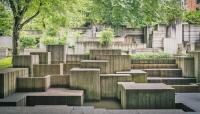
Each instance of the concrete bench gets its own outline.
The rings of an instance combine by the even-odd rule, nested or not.
[[[29,68],[9,68],[5,69],[1,69],[0,72],[0,98],[2,98],[8,96],[12,94],[16,91],[16,78],[19,77],[28,77],[29,74],[27,73],[29,72],[28,69]]]
[[[108,62],[107,60],[82,60],[81,63],[81,67],[84,68],[100,68],[100,73],[104,74],[109,73]]]
[[[73,68],[72,70],[71,68],[70,79],[70,88],[75,89],[82,89],[86,91],[84,91],[85,93],[85,98],[86,102],[88,100],[100,100],[101,96],[100,98],[100,69],[96,69],[80,68]]]
[[[166,85],[162,83],[151,83],[153,84],[147,83],[136,83],[134,84],[122,84],[123,90],[122,88],[121,95],[121,104],[124,110],[125,109],[173,109],[175,106],[175,89],[168,85]]]
[[[46,76],[44,77],[21,77],[17,78],[17,91],[20,92],[35,92],[46,91],[50,86],[50,76]]]
[[[101,85],[101,97],[104,98],[117,98],[117,83],[120,82],[131,82],[132,80],[132,78],[130,74],[102,74],[100,75],[101,83],[100,81]]]
[[[117,72],[117,74],[131,74],[132,78],[132,80],[136,83],[146,83],[147,81],[147,73],[141,70],[135,70],[131,69],[133,70],[127,71]]]

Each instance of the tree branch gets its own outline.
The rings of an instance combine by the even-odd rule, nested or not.
[[[15,4],[13,0],[9,0],[10,7],[12,10],[14,18],[15,17],[17,16],[17,12]]]
[[[26,25],[28,23],[37,16],[39,15],[40,11],[40,7],[42,6],[42,2],[41,1],[38,9],[38,10],[34,15],[30,17],[21,24],[20,23],[19,29],[22,29],[24,25]]]

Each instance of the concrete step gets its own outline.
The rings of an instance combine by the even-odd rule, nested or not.
[[[188,85],[171,85],[174,89],[175,87],[175,92],[178,93],[199,93],[200,91],[200,86],[196,84],[192,84]]]
[[[189,78],[175,77],[166,77],[168,78],[164,77],[148,77],[147,79],[149,84],[150,83],[164,83],[170,85],[185,85],[193,83],[196,83],[196,78]]]
[[[177,69],[178,67],[178,65],[176,64],[132,64],[131,68],[134,69],[159,69],[163,68],[167,69],[168,68],[173,69]]]
[[[180,69],[140,69],[142,70],[146,72],[147,72],[149,78],[150,77],[181,77],[182,75],[182,70]]]

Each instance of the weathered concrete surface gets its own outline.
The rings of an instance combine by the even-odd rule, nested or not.
[[[63,74],[70,74],[70,70],[73,68],[79,68],[80,66],[80,62],[78,63],[69,63],[63,64]]]
[[[39,64],[51,64],[51,52],[30,52],[30,55],[38,55],[39,57]]]
[[[109,73],[109,69],[108,62],[107,60],[82,60],[81,63],[81,68],[100,68],[100,73],[105,74]]]
[[[8,68],[6,69],[1,69],[0,72],[0,98],[8,96],[14,93],[15,92],[17,87],[16,86],[16,78],[19,77],[28,77],[29,74],[27,73],[29,72],[28,69],[29,68]]]
[[[75,89],[82,89],[86,91],[84,91],[85,97],[86,102],[87,100],[99,100],[101,99],[100,90],[100,69],[96,69],[80,68],[73,68],[72,70],[71,68],[70,79],[70,88]]]
[[[13,67],[16,68],[29,68],[29,76],[32,76],[33,74],[33,69],[32,71],[33,67],[33,64],[39,64],[39,56],[37,55],[16,55],[18,56],[13,56]]]
[[[194,51],[196,52],[191,52],[191,54],[194,58],[194,67],[195,77],[197,78],[197,82],[200,82],[200,69],[199,71],[200,67],[200,51]]]
[[[136,83],[134,82],[118,82],[117,85],[117,99],[120,100],[121,100],[121,96],[123,88],[122,85],[126,85],[124,84],[130,85]]]
[[[63,45],[48,45],[47,48],[47,52],[51,52],[51,63],[54,64],[65,63],[66,61],[66,47]]]
[[[101,82],[100,88],[101,86],[101,97],[104,98],[110,98],[114,99],[117,98],[117,83],[120,82],[131,82],[132,80],[132,76],[129,74],[101,74],[100,77],[101,81],[100,84]]]
[[[126,71],[131,69],[131,56],[129,55],[99,55],[95,57],[91,57],[91,59],[100,60],[108,60],[109,70],[109,72],[110,74],[115,73],[119,71]]]
[[[65,88],[69,87],[69,77],[71,76],[67,75],[50,75],[51,79],[50,83],[51,85],[51,87],[56,88]]]
[[[151,83],[153,84],[147,83],[137,83],[133,84],[122,84],[123,90],[122,88],[121,95],[121,104],[124,109],[171,109],[175,108],[175,89],[170,86],[166,85],[162,83]]]
[[[26,106],[44,105],[60,105],[77,106],[81,106],[83,105],[84,95],[83,90],[70,90],[62,88],[51,88],[44,92],[30,92],[16,93],[10,96],[6,97],[2,99],[0,99],[0,106],[21,106],[28,105]]]
[[[176,64],[132,64],[131,67],[133,69],[155,69],[168,68],[172,69],[173,68],[178,68],[178,65]]]
[[[91,49],[90,52],[90,56],[95,57],[99,55],[121,55],[121,50],[117,49]]]
[[[146,72],[147,72],[148,76],[151,77],[182,77],[182,70],[180,69],[140,69],[142,70]]]
[[[194,58],[193,57],[183,56],[177,56],[175,57],[176,59],[176,64],[178,64],[178,68],[182,69],[182,76],[185,77],[195,77],[194,72]]]
[[[132,82],[133,81],[136,83],[146,83],[147,81],[147,73],[141,70],[137,70],[131,69],[133,70],[127,71],[117,72],[117,74],[131,74],[132,78]]]
[[[82,107],[77,106],[73,107],[74,106],[38,106],[34,107],[0,107],[0,114],[194,114],[192,113],[188,113],[184,112],[181,110],[169,109],[151,110],[120,110],[122,109],[115,110],[97,109],[92,108],[94,107],[88,106],[80,106]]]
[[[49,76],[41,77],[18,77],[17,80],[17,91],[20,92],[42,92],[47,90],[50,86],[50,76],[48,75]]]
[[[59,75],[60,73],[60,66],[62,65],[58,64],[49,64],[51,65],[45,64],[37,64],[33,65],[33,76],[36,77],[43,77],[47,75]]]

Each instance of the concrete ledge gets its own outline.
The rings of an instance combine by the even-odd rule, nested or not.
[[[171,69],[178,68],[178,65],[176,64],[132,64],[131,67],[133,69],[159,69],[164,68],[164,69],[168,68]]]
[[[51,87],[56,88],[65,88],[69,87],[69,77],[71,76],[67,75],[51,75],[51,79],[50,84],[51,82]]]
[[[29,72],[28,68],[10,68],[6,69],[1,69],[0,72],[0,98],[2,98],[10,95],[14,93],[15,92],[17,87],[16,86],[16,78],[19,77],[28,77],[29,73]]]
[[[148,76],[151,77],[182,77],[182,70],[180,69],[140,69],[142,70],[146,72],[147,72]]]
[[[83,89],[85,93],[85,99],[86,101],[95,100],[99,100],[101,99],[100,90],[100,78],[99,73],[100,75],[100,69],[96,69],[82,68],[73,68],[72,70],[71,68],[70,79],[70,88],[75,89]]]
[[[192,84],[190,85],[170,85],[174,88],[175,88],[176,93],[199,93],[200,91],[200,86],[196,84]]]
[[[125,84],[122,84],[121,99],[121,104],[124,109],[173,109],[175,106],[175,89],[170,86],[160,83],[151,83],[153,84],[147,83],[136,83],[134,84],[129,85]]]
[[[100,68],[100,73],[104,74],[105,73],[109,73],[109,69],[108,62],[107,60],[82,60],[81,63],[81,67],[84,68]]]
[[[101,97],[104,98],[113,98],[113,99],[117,98],[117,83],[120,82],[131,82],[132,80],[132,76],[129,74],[101,74],[100,77],[101,81],[100,84],[101,82],[100,88],[101,86]]]
[[[135,70],[131,69],[133,70],[127,71],[117,72],[117,74],[131,74],[132,78],[132,80],[136,83],[146,83],[147,81],[147,73],[141,70]]]
[[[44,77],[21,77],[17,78],[17,91],[20,92],[39,92],[46,91],[50,86],[50,76],[46,76]]]

